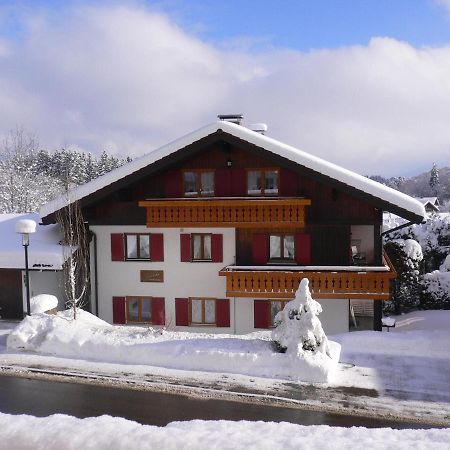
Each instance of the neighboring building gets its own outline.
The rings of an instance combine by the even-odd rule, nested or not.
[[[440,206],[439,201],[437,197],[419,197],[421,198],[416,198],[424,207],[427,213],[438,213],[440,210]]]
[[[91,309],[106,321],[116,323],[165,325],[176,329],[214,332],[243,333],[271,327],[274,316],[294,294],[302,277],[308,277],[314,298],[320,301],[324,309],[321,319],[327,334],[349,330],[350,299],[367,299],[374,302],[374,329],[381,329],[381,300],[389,298],[389,282],[396,275],[382,253],[381,231],[383,210],[390,211],[412,222],[421,223],[425,213],[423,206],[411,197],[225,119],[219,120],[72,191],[71,198],[79,201],[91,234]],[[54,223],[56,212],[67,204],[64,197],[44,205],[40,212],[44,224]]]
[[[38,223],[40,219],[38,214],[0,214],[0,319],[21,319],[26,308],[25,270],[25,259],[21,236],[15,232],[16,222],[21,219],[32,219]],[[59,235],[58,226],[53,225],[49,226],[38,226],[35,233],[30,235],[29,256],[30,290],[30,296],[41,294],[52,294],[59,298],[61,308],[64,304],[64,297],[62,285],[62,267],[64,259],[63,248],[59,243]]]

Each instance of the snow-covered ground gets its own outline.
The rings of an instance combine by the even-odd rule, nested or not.
[[[75,373],[88,373],[96,377],[106,377],[111,380],[145,384],[150,379],[164,387],[165,381],[171,379],[171,386],[186,384],[215,389],[249,391],[261,395],[283,396],[293,402],[315,408],[328,408],[335,411],[342,410],[343,403],[348,413],[388,415],[439,423],[450,424],[450,311],[419,311],[397,317],[396,327],[389,332],[380,333],[368,331],[347,333],[331,337],[342,345],[341,361],[333,382],[327,385],[315,384],[314,395],[301,395],[302,383],[293,388],[288,376],[273,369],[273,361],[258,362],[259,352],[266,352],[270,347],[270,332],[260,332],[240,337],[231,336],[151,331],[147,328],[131,327],[113,327],[92,316],[85,315],[85,331],[76,330],[82,322],[73,325],[66,319],[70,332],[59,333],[58,329],[34,330],[37,339],[33,341],[30,327],[19,326],[14,335],[10,337],[11,347],[27,346],[27,351],[6,349],[6,340],[14,325],[4,323],[0,335],[0,369],[5,371],[8,366],[18,370],[24,367]],[[152,343],[155,355],[148,355],[148,343]],[[135,343],[134,358],[130,356],[131,343]],[[260,370],[259,374],[253,373],[252,365]]]
[[[261,422],[201,421],[173,422],[164,427],[141,425],[132,421],[108,416],[80,419],[64,415],[55,415],[43,418],[28,416],[13,416],[0,413],[0,425],[1,447],[10,450],[31,450],[76,449],[93,450],[114,449],[135,450],[152,448],[161,449],[275,449],[374,449],[429,449],[438,450],[449,449],[450,429],[408,430],[376,429],[368,429],[360,427],[345,428],[324,426],[305,426],[287,423]]]

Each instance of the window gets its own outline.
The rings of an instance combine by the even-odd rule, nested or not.
[[[278,195],[278,170],[270,169],[268,170],[249,170],[247,173],[247,191],[249,195]]]
[[[212,261],[211,242],[211,234],[192,234],[191,240],[192,244],[192,261]]]
[[[183,172],[184,186],[184,195],[189,197],[204,196],[214,196],[214,171],[209,171],[193,170]]]
[[[270,305],[270,314],[269,312],[270,322],[269,320],[270,327],[274,327],[275,325],[274,321],[277,314],[284,309],[289,300],[271,300],[269,301]]]
[[[190,298],[189,300],[190,324],[203,325],[216,325],[216,299],[196,298]]]
[[[275,235],[269,235],[269,256],[270,260],[281,261],[286,261],[290,262],[295,260],[295,240],[294,235],[288,235],[279,234]]]
[[[152,297],[126,297],[126,312],[127,322],[144,323],[152,323]]]
[[[125,238],[126,250],[125,254],[127,260],[150,260],[150,234],[125,234]]]

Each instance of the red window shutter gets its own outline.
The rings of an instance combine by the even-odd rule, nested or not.
[[[267,264],[269,258],[268,251],[268,235],[263,233],[254,233],[253,236],[252,249],[253,259],[253,263],[259,265],[263,265]]]
[[[269,314],[269,300],[254,300],[254,328],[261,328],[265,329],[269,328],[270,321]]]
[[[123,234],[121,233],[115,233],[111,234],[111,260],[114,261],[124,261],[124,241]]]
[[[295,239],[295,245],[296,261],[298,265],[309,265],[311,262],[311,242],[310,235],[305,233],[300,234],[296,234]]]
[[[181,253],[180,257],[181,262],[191,262],[191,235],[189,234],[180,234],[180,245]]]
[[[165,193],[167,198],[176,198],[183,197],[183,183],[181,171],[177,170],[172,170],[165,173]]]
[[[227,197],[231,196],[231,169],[228,168],[224,169],[217,169],[215,172],[215,195],[218,197]]]
[[[189,324],[189,300],[186,298],[176,298],[175,301],[176,323],[177,326],[188,326]]]
[[[280,171],[280,195],[285,196],[298,196],[298,174],[290,170],[282,168]]]
[[[150,236],[150,260],[153,261],[164,261],[164,251],[163,234],[161,233],[152,233]]]
[[[212,262],[223,262],[223,235],[221,234],[212,234],[211,243]]]
[[[231,169],[231,195],[235,197],[241,197],[247,195],[247,188],[246,169]]]
[[[152,318],[152,323],[156,325],[165,325],[165,300],[166,299],[162,298],[153,297],[151,302]]]
[[[126,304],[125,297],[113,297],[113,323],[116,324],[125,324],[126,322]]]
[[[217,327],[230,327],[230,303],[229,299],[216,299],[216,323]]]

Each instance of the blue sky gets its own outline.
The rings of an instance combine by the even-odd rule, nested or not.
[[[363,174],[411,175],[430,169],[433,162],[440,166],[450,166],[450,126],[450,0],[398,0],[220,1],[206,0],[112,1],[0,0],[0,140],[13,128],[21,126],[38,136],[42,146],[50,149],[71,145],[96,153],[106,150],[123,155],[137,156],[214,120],[218,113],[243,112],[247,123],[267,122],[271,136]]]
[[[235,40],[254,44],[253,50],[266,46],[287,47],[305,51],[320,48],[332,48],[356,44],[366,45],[373,36],[391,37],[406,41],[415,46],[431,46],[442,45],[450,42],[450,17],[444,6],[446,1],[432,0],[279,0],[229,0],[225,1],[207,0],[108,1],[50,0],[9,1],[1,0],[0,5],[9,9],[9,26],[3,29],[3,34],[18,34],[21,28],[16,20],[16,13],[23,8],[38,9],[46,9],[62,13],[76,5],[109,5],[126,4],[136,6],[143,6],[166,13],[181,27],[206,41],[216,45],[233,44]]]

